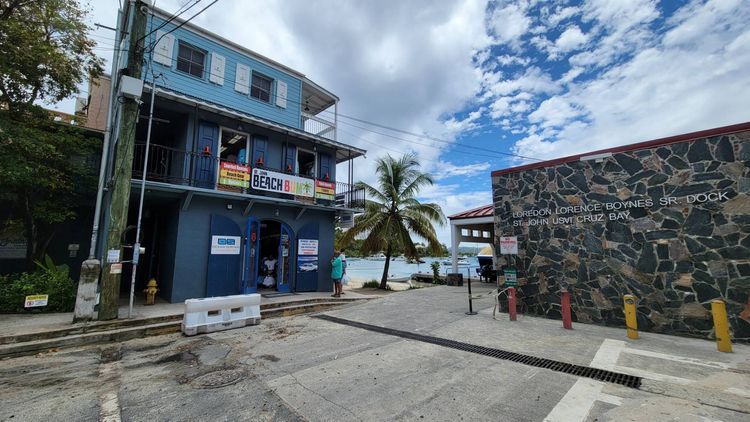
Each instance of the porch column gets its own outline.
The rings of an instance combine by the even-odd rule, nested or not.
[[[458,247],[460,243],[460,238],[461,234],[459,226],[455,223],[451,221],[451,247],[452,269],[453,274],[458,272],[457,257],[457,253]]]

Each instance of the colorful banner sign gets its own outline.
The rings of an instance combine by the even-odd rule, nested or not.
[[[334,200],[335,196],[335,183],[331,182],[316,180],[315,185],[315,197],[319,199],[330,200]]]
[[[315,194],[314,189],[314,180],[272,171],[255,168],[252,169],[251,187],[254,189],[299,196],[313,198]]]
[[[250,167],[229,162],[220,162],[219,184],[229,186],[243,188],[249,188],[250,172]]]
[[[48,302],[48,295],[30,295],[25,297],[25,301],[24,308],[47,306]]]

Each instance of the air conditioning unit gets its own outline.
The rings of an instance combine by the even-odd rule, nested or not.
[[[143,90],[143,80],[124,75],[121,76],[118,94],[118,97],[122,96],[136,100],[139,100],[142,94]]]

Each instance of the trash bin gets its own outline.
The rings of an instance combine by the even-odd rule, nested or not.
[[[447,285],[454,286],[462,286],[463,282],[462,273],[448,273],[447,276]]]

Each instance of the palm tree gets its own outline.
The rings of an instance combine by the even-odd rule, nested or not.
[[[347,231],[341,240],[342,245],[347,245],[359,235],[365,236],[362,246],[362,252],[368,254],[385,251],[386,259],[379,289],[386,289],[387,278],[392,252],[401,249],[407,258],[418,258],[418,253],[411,236],[413,234],[427,241],[429,250],[436,253],[441,249],[432,223],[445,225],[445,218],[439,205],[431,203],[421,204],[416,198],[421,187],[434,184],[431,176],[419,171],[419,165],[414,154],[409,154],[397,159],[388,155],[377,160],[376,173],[378,177],[379,189],[359,181],[356,186],[365,190],[367,196],[372,199],[366,201],[364,213],[356,216],[353,227]]]

